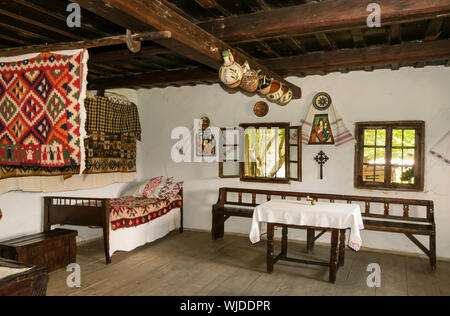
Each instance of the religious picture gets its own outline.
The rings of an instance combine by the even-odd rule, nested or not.
[[[310,145],[318,144],[319,145],[334,145],[334,139],[331,127],[329,120],[328,114],[322,114],[320,115],[315,115],[314,122],[313,120],[313,125],[309,142]]]
[[[216,145],[214,136],[211,132],[209,128],[206,128],[206,129],[202,131],[197,134],[197,145],[196,154],[198,157],[211,156],[215,156],[215,145]]]

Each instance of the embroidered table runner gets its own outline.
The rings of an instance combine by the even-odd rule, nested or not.
[[[254,211],[250,237],[251,243],[256,243],[260,241],[261,234],[266,232],[266,223],[274,223],[291,225],[328,228],[345,229],[350,228],[351,232],[350,235],[349,246],[358,252],[362,244],[360,232],[364,227],[359,205],[351,204],[327,203],[318,203],[312,206],[310,202],[302,201],[292,201],[275,199],[257,206]]]

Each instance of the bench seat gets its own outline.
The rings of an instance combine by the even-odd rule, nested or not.
[[[252,218],[254,209],[258,205],[257,201],[268,201],[274,198],[286,199],[288,197],[300,200],[310,197],[318,201],[326,201],[332,203],[337,201],[351,203],[363,203],[362,213],[365,230],[369,230],[381,232],[402,233],[425,253],[429,258],[431,267],[434,271],[436,267],[436,228],[434,218],[434,201],[360,196],[354,196],[327,194],[321,194],[298,192],[276,191],[250,189],[232,188],[220,188],[219,193],[219,200],[212,208],[212,238],[215,240],[224,236],[224,223],[232,216],[248,218]],[[322,232],[316,235],[314,230],[309,229],[307,235],[307,251],[311,250],[314,246],[315,241],[321,237],[325,232]],[[426,217],[416,217],[410,216],[410,206],[421,207],[426,209]],[[391,215],[391,205],[399,205],[403,206],[403,216]],[[429,248],[425,247],[414,235],[429,236]],[[381,205],[384,209],[384,214],[377,214],[371,213],[372,209],[372,205]]]

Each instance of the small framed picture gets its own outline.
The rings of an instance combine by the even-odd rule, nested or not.
[[[216,152],[215,153],[216,141],[214,137],[214,136],[209,128],[206,128],[206,129],[202,131],[197,134],[196,151],[197,158],[198,157],[208,157],[215,156]]]

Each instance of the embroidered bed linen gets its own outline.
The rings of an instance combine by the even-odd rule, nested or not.
[[[167,200],[162,200],[131,197],[124,197],[110,200],[110,206],[111,226],[113,230],[130,227],[136,227],[152,221],[168,213],[175,208],[180,208],[183,202],[181,196],[179,195]]]

